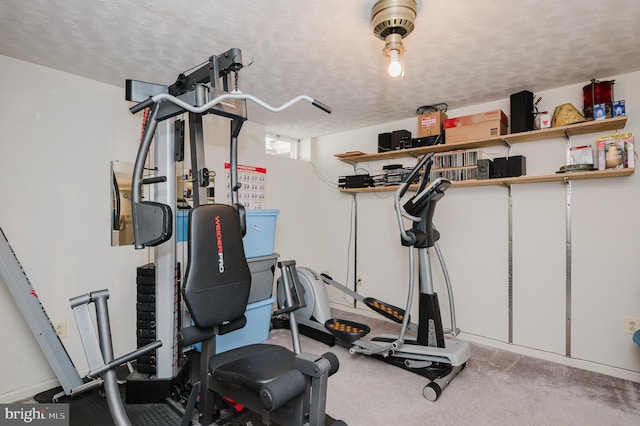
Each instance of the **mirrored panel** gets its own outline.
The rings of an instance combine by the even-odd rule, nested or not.
[[[134,240],[131,205],[131,184],[134,165],[131,163],[116,161],[112,161],[111,164],[111,229],[111,246],[132,245]]]

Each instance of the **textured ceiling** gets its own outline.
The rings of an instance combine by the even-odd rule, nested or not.
[[[126,78],[171,85],[179,74],[232,47],[242,48],[245,64],[252,58],[254,63],[240,72],[240,89],[276,106],[302,93],[318,99],[334,108],[329,116],[304,103],[277,115],[269,113],[249,102],[249,119],[266,125],[267,131],[298,138],[323,135],[411,117],[418,106],[444,102],[455,108],[508,97],[512,93],[526,89],[534,92],[640,70],[640,2],[636,0],[420,0],[415,31],[404,40],[406,76],[400,80],[386,76],[386,60],[381,53],[384,43],[372,35],[369,16],[374,0],[83,0],[1,0],[0,5],[0,54],[5,55],[122,87]]]

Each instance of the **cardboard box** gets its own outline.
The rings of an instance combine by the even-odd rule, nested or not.
[[[436,136],[442,133],[445,120],[447,119],[447,115],[443,112],[437,111],[418,115],[418,138],[421,138],[431,136]]]
[[[613,117],[623,116],[626,114],[625,109],[625,100],[621,100],[619,101],[614,101],[612,107],[612,111]]]
[[[535,126],[537,130],[549,128],[551,127],[551,115],[547,112],[541,112],[536,115],[535,121],[536,125]]]
[[[607,118],[607,111],[606,104],[597,104],[593,106],[593,119],[596,120],[602,120],[606,118]]]
[[[494,120],[492,121],[487,121],[474,124],[458,126],[445,129],[446,144],[467,142],[469,141],[488,138],[497,136],[507,134],[507,126],[502,120]]]
[[[480,113],[457,117],[446,119],[444,123],[444,127],[445,129],[482,123],[492,121],[502,121],[507,127],[508,123],[508,119],[505,113],[502,110],[498,109]]]

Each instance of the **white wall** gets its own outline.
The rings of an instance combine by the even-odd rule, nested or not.
[[[93,290],[107,288],[111,289],[111,303],[116,313],[113,318],[114,329],[123,331],[114,335],[114,347],[118,353],[132,347],[133,337],[134,303],[130,275],[123,271],[135,271],[135,266],[146,261],[145,253],[133,251],[131,247],[110,248],[109,185],[110,160],[133,158],[137,149],[140,120],[127,112],[122,89],[0,56],[0,66],[5,77],[0,84],[3,100],[0,113],[0,200],[0,224],[53,323],[66,320],[70,336],[64,342],[78,368],[85,368],[86,364],[68,303],[70,297]],[[54,377],[32,335],[15,305],[5,285],[0,285],[0,310],[7,325],[0,332],[0,340],[6,345],[0,357],[3,366],[0,383],[0,400],[8,401],[35,389],[42,390],[42,385]]]
[[[148,250],[136,251],[130,246],[110,248],[109,197],[109,161],[134,161],[142,117],[130,115],[123,89],[0,56],[0,90],[5,100],[0,107],[0,224],[53,322],[67,321],[69,336],[62,341],[78,369],[86,371],[86,363],[68,303],[70,297],[101,288],[110,288],[115,354],[121,354],[135,348],[135,267],[149,260]],[[640,316],[637,251],[639,203],[637,174],[627,178],[573,183],[573,357],[586,360],[584,367],[611,366],[615,375],[619,370],[640,371],[640,354],[628,335],[622,334],[622,316]],[[264,126],[246,122],[240,136],[239,163],[267,167],[267,208],[279,208],[275,249],[283,259],[295,259],[299,265],[330,273],[336,280],[353,285],[353,251],[350,245],[353,197],[336,191],[337,176],[354,172],[352,167],[336,160],[333,154],[353,150],[376,152],[377,133],[404,128],[415,132],[415,118],[315,139],[309,144],[313,164],[264,155]],[[498,344],[507,340],[507,193],[505,187],[452,188],[440,204],[435,220],[443,235],[441,242],[456,292],[459,324],[468,337]],[[563,184],[537,184],[514,187],[514,285],[515,349],[527,347],[563,354],[564,322],[564,191]],[[404,304],[407,273],[406,250],[400,247],[390,194],[358,194],[358,275],[363,281],[362,293]],[[0,337],[7,349],[0,353],[0,402],[10,402],[55,386],[55,378],[5,286],[0,285],[0,309],[9,327],[1,328]],[[529,174],[552,173],[564,162],[564,141],[551,141],[514,147],[514,154],[527,154]],[[228,122],[214,117],[205,118],[206,165],[224,179],[223,163],[227,161]],[[637,131],[639,123],[632,99],[640,99],[640,73],[616,76],[616,97],[627,99],[628,131]],[[581,84],[540,94],[546,109],[567,101],[580,105]],[[496,108],[508,111],[508,100],[452,111],[450,116]],[[330,293],[334,304],[349,305],[339,294]],[[574,144],[594,141],[597,134],[576,138]],[[374,171],[383,164],[359,164]],[[504,150],[490,148],[490,154],[503,155]]]
[[[636,173],[630,177],[572,182],[572,225],[571,358],[565,358],[566,264],[565,260],[566,196],[565,183],[540,183],[512,186],[513,243],[513,345],[508,343],[508,188],[495,186],[450,189],[438,205],[435,221],[442,235],[440,245],[444,253],[455,291],[458,325],[464,332],[464,338],[634,380],[640,381],[640,350],[623,331],[623,316],[640,316],[640,296],[638,250],[640,199],[637,195],[640,177]],[[364,281],[360,292],[403,306],[406,298],[407,252],[400,246],[391,193],[358,194],[358,277]],[[354,169],[334,159],[333,154],[349,151],[377,152],[377,133],[401,129],[416,132],[416,118],[319,138],[313,154],[324,175],[352,174]],[[526,155],[528,175],[552,174],[564,164],[566,140],[553,140],[513,145],[512,155]],[[625,130],[637,133],[640,123],[634,101],[640,94],[640,73],[614,76],[616,99],[626,99],[628,120]],[[556,105],[571,102],[578,108],[582,108],[582,88],[586,82],[535,94],[542,97],[540,109],[552,112]],[[509,99],[448,111],[450,117],[499,108],[509,113]],[[599,136],[613,132],[572,137],[572,146],[593,144]],[[398,160],[359,163],[357,167],[373,172]],[[346,280],[344,263],[338,258],[328,271]],[[483,150],[487,158],[507,155],[507,148],[491,147]],[[333,244],[337,252],[345,253],[349,238],[345,234]],[[336,208],[342,209],[341,217],[350,217],[350,205],[336,197]],[[436,265],[435,274],[442,305],[446,305],[446,297]],[[333,291],[329,296],[334,304],[343,305],[344,299]],[[350,195],[342,194],[342,199],[352,199]]]

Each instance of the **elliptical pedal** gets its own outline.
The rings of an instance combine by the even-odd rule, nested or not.
[[[404,319],[405,314],[405,310],[403,309],[387,303],[371,297],[365,297],[363,301],[368,307],[387,318],[397,323],[402,323]]]
[[[364,324],[342,319],[329,319],[324,324],[326,329],[328,330],[339,339],[350,344],[367,335],[370,331],[370,327]]]

